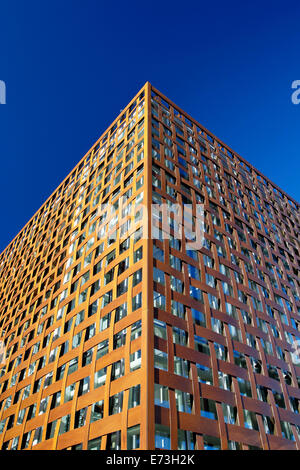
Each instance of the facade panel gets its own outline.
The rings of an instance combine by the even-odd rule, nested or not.
[[[0,333],[7,352],[0,379],[0,448],[5,449],[96,449],[300,449],[299,389],[300,372],[297,342],[300,338],[299,259],[299,204],[147,82],[87,154],[0,256]],[[196,213],[199,204],[204,210],[204,243],[201,249],[188,249],[197,222]],[[169,207],[167,234],[161,215],[153,217],[152,204]],[[174,210],[187,208],[187,218],[180,224]]]

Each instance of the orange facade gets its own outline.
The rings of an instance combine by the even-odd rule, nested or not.
[[[0,256],[0,338],[5,346],[6,357],[0,373],[0,448],[5,449],[117,449],[300,449],[299,389],[300,360],[294,352],[300,332],[299,265],[299,204],[290,197],[147,82],[102,136]],[[170,235],[165,238],[161,219],[150,218],[152,204],[191,205],[190,221],[194,225],[197,203],[204,207],[204,246],[198,250],[187,250],[188,228],[178,237],[174,214],[169,215]],[[155,239],[151,236],[152,222],[160,235]]]

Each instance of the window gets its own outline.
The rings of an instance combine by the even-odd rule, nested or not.
[[[127,302],[124,303],[116,308],[115,317],[115,322],[117,322],[119,321],[126,316],[127,316]]]
[[[122,391],[109,398],[109,415],[117,414],[122,412],[123,402],[123,391]]]
[[[225,423],[230,424],[236,424],[237,416],[237,408],[225,403],[222,403],[222,406],[224,418]]]
[[[165,283],[165,273],[159,269],[155,267],[153,269],[153,280],[156,282],[160,283],[164,285]]]
[[[175,269],[181,272],[182,270],[182,263],[181,259],[180,259],[175,256],[171,254],[170,255],[170,266]]]
[[[67,387],[66,386],[64,400],[65,403],[73,399],[75,390],[75,384],[76,383],[72,384]]]
[[[255,413],[246,409],[243,410],[244,416],[244,424],[246,428],[250,429],[259,430],[257,421]]]
[[[221,443],[219,438],[213,436],[203,435],[204,449],[205,450],[221,450]]]
[[[135,286],[142,281],[142,269],[140,269],[134,273],[133,276],[133,284],[132,282],[133,287]]]
[[[125,278],[119,285],[118,283],[117,290],[117,297],[118,297],[126,293],[128,289],[128,278]]]
[[[177,356],[174,356],[174,373],[183,377],[189,378],[189,361]]]
[[[101,357],[102,357],[108,353],[108,349],[109,343],[108,339],[105,340],[98,344],[97,350],[97,354],[96,359],[97,360]]]
[[[107,440],[106,450],[120,450],[121,448],[121,431],[116,431],[118,432],[114,432],[109,434],[108,433]]]
[[[201,412],[201,416],[207,418],[216,420],[218,419],[217,414],[215,401],[208,399],[200,397]]]
[[[126,341],[126,328],[120,331],[120,332],[115,334],[113,338],[113,349],[116,349],[125,345]]]
[[[195,444],[196,438],[195,433],[194,433],[190,431],[186,431],[179,429],[178,432],[178,450],[194,450],[195,448]]]
[[[84,394],[89,392],[90,388],[90,378],[89,376],[80,380],[79,384],[78,395],[79,396],[85,395]]]
[[[164,352],[157,349],[154,349],[154,367],[155,367],[159,369],[167,371],[168,369],[168,357],[167,353]]]
[[[111,381],[113,381],[123,376],[125,372],[125,359],[123,358],[119,360],[112,364],[111,375]]]
[[[100,450],[101,448],[101,437],[100,437],[93,439],[89,441],[88,440],[87,450]]]
[[[183,346],[187,346],[188,342],[188,334],[186,331],[176,327],[173,327],[173,343],[183,345]]]
[[[159,248],[154,244],[153,245],[153,258],[162,262],[164,262],[164,251]]]
[[[197,300],[203,303],[203,297],[201,289],[198,288],[193,286],[190,286],[190,296],[196,300]]]
[[[206,319],[205,315],[201,312],[193,308],[191,310],[193,320],[196,325],[200,325],[201,326],[206,327]]]
[[[64,433],[69,431],[70,427],[70,415],[65,415],[67,416],[62,417],[60,422],[59,435],[63,434]]]
[[[130,340],[132,341],[140,336],[141,336],[141,320],[136,321],[131,327],[131,336]]]
[[[140,425],[136,425],[127,429],[127,450],[135,449],[139,448],[140,444]]]
[[[188,264],[188,272],[190,277],[196,279],[196,280],[200,280],[201,279],[200,270],[191,265]]]
[[[104,401],[102,400],[98,402],[92,404],[91,415],[91,419],[90,417],[91,422],[93,422],[99,420],[103,418],[104,408]]]
[[[107,372],[107,368],[105,367],[96,372],[94,376],[94,388],[97,388],[105,384]]]
[[[132,311],[134,311],[142,307],[142,294],[141,292],[132,298]]]
[[[170,428],[166,426],[158,424],[155,424],[155,448],[162,449],[167,449],[167,450],[171,448],[170,435]]]
[[[182,281],[174,276],[172,274],[170,277],[170,281],[171,289],[179,293],[183,293],[183,290],[184,286],[183,281]]]
[[[246,380],[239,377],[237,377],[237,379],[241,395],[246,396],[251,398],[252,396],[251,387],[250,382]]]
[[[175,395],[176,405],[177,409],[179,412],[192,413],[193,397],[192,395],[186,392],[184,392],[180,390],[175,390]]]
[[[161,294],[158,292],[154,291],[153,294],[153,298],[154,308],[158,308],[164,310],[165,310],[166,306],[166,303],[165,296]]]
[[[134,386],[129,389],[129,394],[128,409],[133,408],[140,405],[140,384],[135,386]]]
[[[195,335],[194,339],[195,341],[195,349],[205,354],[210,355],[209,344],[207,339],[199,336]]]
[[[75,417],[74,428],[78,428],[84,426],[86,422],[87,408],[88,407],[84,408],[83,408],[77,411],[76,410]]]
[[[167,336],[166,323],[161,321],[157,319],[155,319],[154,322],[154,335],[165,340],[167,339]]]
[[[141,350],[138,350],[130,355],[130,372],[134,371],[135,370],[140,368],[141,366]]]
[[[200,364],[196,364],[198,377],[199,382],[211,385],[213,385],[213,378],[212,369],[206,366]]]
[[[168,387],[158,384],[154,384],[154,397],[155,405],[167,408],[169,408],[169,404]]]
[[[109,328],[110,322],[111,313],[108,313],[108,314],[102,317],[101,316],[100,323],[100,328],[99,330],[100,332],[105,330],[105,329]]]

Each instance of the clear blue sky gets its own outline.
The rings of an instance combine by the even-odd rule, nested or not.
[[[54,190],[137,91],[148,81],[249,161],[295,199],[300,200],[299,178],[300,106],[291,103],[291,83],[300,78],[300,1],[202,1],[180,2],[176,0],[150,1],[105,2],[100,0],[5,0],[0,5],[1,28],[0,33],[0,79],[7,83],[7,105],[0,105],[1,213],[0,252],[6,246]]]

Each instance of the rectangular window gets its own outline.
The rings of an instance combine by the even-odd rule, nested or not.
[[[138,449],[140,446],[140,425],[136,425],[127,429],[127,450]]]
[[[157,349],[154,349],[154,367],[155,367],[159,369],[167,371],[168,369],[168,357],[167,353],[164,352]]]
[[[171,448],[170,433],[170,428],[166,426],[158,424],[155,424],[155,448],[161,449],[165,449],[167,450]]]
[[[179,412],[192,413],[193,400],[193,396],[190,394],[186,392],[184,392],[180,390],[175,390],[175,395],[176,405],[177,409]]]
[[[123,402],[123,391],[122,391],[109,398],[109,415],[117,414],[122,412]]]

